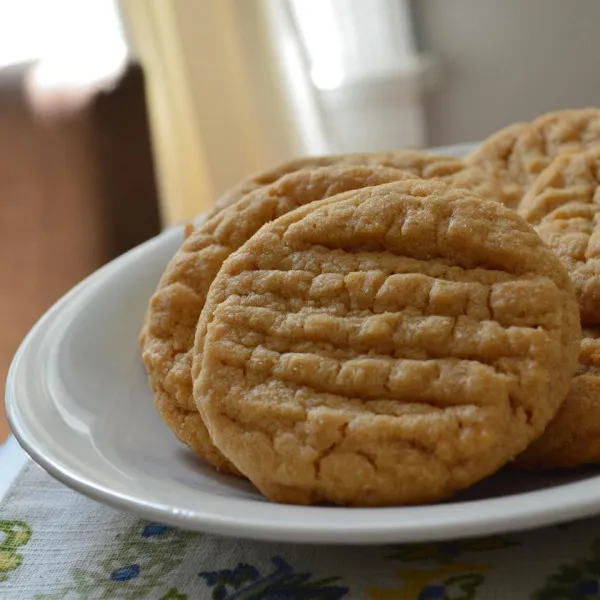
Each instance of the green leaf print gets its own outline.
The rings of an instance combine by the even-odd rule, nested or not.
[[[0,582],[8,580],[8,573],[17,569],[23,563],[23,556],[18,550],[26,545],[30,539],[32,534],[31,528],[24,521],[10,520],[0,520]]]
[[[199,539],[200,534],[183,531],[156,523],[139,521],[121,534],[117,544],[101,557],[95,566],[76,566],[71,571],[71,581],[58,593],[37,595],[35,600],[62,600],[66,598],[81,600],[142,600],[165,584],[165,579],[173,569],[180,565],[191,542]],[[184,595],[179,594],[174,590],[169,590],[165,598],[171,600],[186,600]]]

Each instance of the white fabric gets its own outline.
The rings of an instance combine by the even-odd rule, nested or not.
[[[586,599],[598,596],[600,573],[600,518],[522,534],[439,544],[369,547],[320,547],[239,540],[183,531],[149,523],[91,501],[56,482],[35,465],[29,463],[0,506],[0,599],[76,600],[127,599],[185,600],[211,598],[218,600],[330,600],[365,598],[372,600],[465,600]]]

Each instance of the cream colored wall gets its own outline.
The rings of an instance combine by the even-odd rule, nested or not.
[[[413,3],[414,15],[422,46],[441,62],[442,80],[436,90],[427,96],[426,113],[430,144],[438,145],[478,140],[508,123],[532,118],[543,112],[562,108],[600,105],[600,80],[597,75],[600,46],[598,27],[600,20],[600,3],[596,0],[501,0],[419,0]]]

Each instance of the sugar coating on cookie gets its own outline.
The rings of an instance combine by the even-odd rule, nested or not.
[[[566,154],[557,158],[536,181],[521,203],[519,211],[558,256],[567,269],[575,285],[580,307],[582,324],[600,324],[600,147],[585,152]]]
[[[230,207],[191,231],[167,267],[150,302],[140,340],[143,358],[158,412],[180,440],[187,444],[195,453],[220,470],[237,473],[235,468],[212,443],[193,400],[191,373],[191,354],[197,322],[210,286],[225,259],[255,233],[264,224],[304,204],[350,190],[415,177],[394,169],[379,167],[332,167],[298,171],[282,178],[275,183],[252,192]]]
[[[516,461],[518,467],[533,469],[546,469],[575,467],[591,463],[600,464],[600,328],[584,328],[580,349],[579,362],[568,393],[557,414],[548,426],[541,437],[530,445],[527,449]]]
[[[531,228],[513,211],[463,190],[454,190],[443,184],[414,179],[351,192],[300,208],[265,226],[226,261],[212,285],[197,329],[193,370],[195,399],[215,444],[267,497],[280,502],[307,504],[330,502],[346,505],[385,505],[422,503],[442,499],[492,473],[523,450],[543,431],[563,400],[576,364],[580,335],[579,316],[572,285],[564,268]]]
[[[247,194],[266,185],[273,183],[285,175],[303,169],[336,165],[341,166],[380,166],[399,169],[425,179],[434,179],[442,181],[453,187],[469,189],[477,192],[489,200],[502,201],[502,193],[499,183],[492,173],[488,173],[478,165],[473,164],[469,165],[456,157],[410,150],[389,151],[368,153],[357,153],[303,157],[283,163],[273,168],[256,174],[224,193],[215,203],[213,214],[234,203]]]

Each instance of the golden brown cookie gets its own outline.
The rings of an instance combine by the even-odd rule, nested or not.
[[[166,423],[178,437],[200,456],[220,470],[237,472],[213,445],[198,413],[192,396],[191,365],[191,353],[196,327],[209,287],[225,259],[248,239],[265,223],[301,205],[345,191],[404,179],[413,176],[394,169],[379,167],[327,167],[318,169],[299,171],[282,178],[272,185],[256,190],[189,233],[182,246],[168,265],[150,302],[140,340],[143,358],[158,411]]]
[[[512,208],[516,207],[520,199],[529,189],[543,170],[550,164],[555,157],[567,152],[582,151],[600,144],[600,110],[593,108],[586,109],[557,111],[543,115],[530,123],[517,123],[508,127],[493,135],[464,160],[467,164],[481,167],[490,175],[495,175],[501,184],[506,204]]]
[[[543,171],[556,157],[569,152],[580,152],[600,144],[600,110],[596,108],[587,108],[574,110],[563,110],[546,114],[534,120],[518,137],[511,155],[511,168],[517,180],[523,182],[526,191]]]
[[[467,191],[452,189],[442,183],[413,179],[351,192],[297,209],[265,226],[224,263],[211,288],[197,328],[193,369],[195,398],[215,445],[269,498],[282,502],[306,504],[330,502],[346,505],[412,504],[440,500],[490,474],[518,454],[545,429],[566,394],[576,364],[580,336],[579,315],[571,281],[556,257],[517,213]]]
[[[533,225],[540,235],[559,257],[567,269],[575,285],[580,307],[582,324],[600,323],[600,162],[600,147],[581,153],[566,154],[557,158],[538,178],[522,201],[519,211],[526,220]]]
[[[574,467],[586,464],[600,462],[600,328],[583,329],[578,366],[567,395],[558,412],[541,437],[530,445],[527,449],[516,461],[517,466],[524,468],[557,468]]]
[[[523,194],[522,186],[513,179],[509,170],[509,158],[512,154],[514,145],[518,137],[528,127],[528,123],[519,122],[508,126],[490,136],[465,158],[466,164],[479,167],[492,178],[496,179],[499,183],[502,195],[501,201],[510,208],[516,208]]]
[[[254,175],[225,193],[215,203],[214,214],[235,202],[248,193],[274,182],[284,175],[303,169],[335,165],[344,166],[381,166],[399,169],[425,179],[438,179],[454,187],[470,189],[479,193],[487,199],[502,202],[502,193],[498,182],[492,173],[487,173],[477,165],[467,165],[461,160],[455,157],[410,150],[395,150],[395,151],[302,157],[279,165],[269,170]]]

